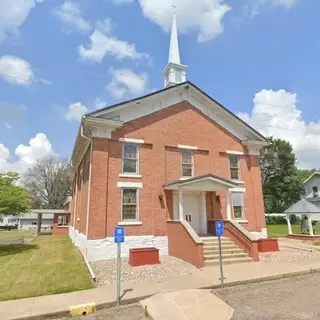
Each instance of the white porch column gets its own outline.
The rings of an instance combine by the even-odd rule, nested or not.
[[[201,194],[201,208],[200,217],[201,233],[206,234],[207,234],[207,218],[206,201],[206,193],[204,192],[202,193]]]
[[[309,232],[310,236],[314,236],[312,222],[311,214],[309,214],[308,217],[308,222]]]
[[[230,197],[230,193],[228,189],[226,192],[226,206],[227,216],[227,220],[231,220],[232,216],[231,215],[231,210]]]
[[[180,187],[178,192],[179,198],[178,197],[179,208],[179,218],[180,220],[184,220],[183,205],[183,192],[181,188]]]
[[[288,230],[288,234],[291,235],[292,234],[292,230],[290,218],[290,215],[287,215],[286,220],[287,220]]]

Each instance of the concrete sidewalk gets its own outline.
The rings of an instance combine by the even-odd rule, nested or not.
[[[72,307],[84,304],[90,304],[94,305],[96,309],[106,308],[115,306],[116,290],[115,285],[111,286],[63,294],[0,302],[0,319],[4,320],[31,319],[42,319],[46,316],[61,315],[68,315]],[[162,293],[192,289],[205,289],[216,288],[220,286],[220,281],[219,266],[205,268],[190,275],[169,278],[158,280],[135,283],[122,283],[122,289],[123,293],[122,302],[124,304],[140,301],[158,293]],[[312,260],[286,263],[274,262],[266,262],[246,263],[235,265],[226,265],[224,268],[225,284],[230,285],[274,279],[302,274],[307,274],[313,272],[320,272],[320,260]]]

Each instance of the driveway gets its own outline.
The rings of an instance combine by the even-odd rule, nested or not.
[[[235,309],[233,320],[246,320],[250,319],[259,320],[301,320],[305,319],[320,320],[320,273],[273,281],[238,286],[217,290],[213,292]]]

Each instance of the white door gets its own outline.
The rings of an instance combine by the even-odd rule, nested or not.
[[[196,233],[200,233],[200,224],[199,195],[190,193],[184,193],[183,196],[183,205],[184,217],[186,221],[190,224],[195,231]]]

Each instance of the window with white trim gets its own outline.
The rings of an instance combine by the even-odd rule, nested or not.
[[[193,167],[193,152],[189,150],[184,150],[181,152],[182,162],[182,177],[192,177],[193,175],[194,168]]]
[[[60,215],[62,216],[58,216],[58,226],[68,226],[69,222],[69,216],[65,215]]]
[[[139,150],[139,146],[135,144],[123,144],[122,166],[122,173],[127,174],[138,174],[139,172],[139,165],[138,160]]]
[[[233,215],[233,219],[237,219],[242,220],[244,219],[244,196],[243,192],[232,192],[232,199]]]
[[[122,191],[122,221],[138,221],[138,189],[130,188],[123,188]]]
[[[239,156],[234,154],[230,154],[229,156],[230,174],[232,180],[241,180],[240,171],[240,165]]]

